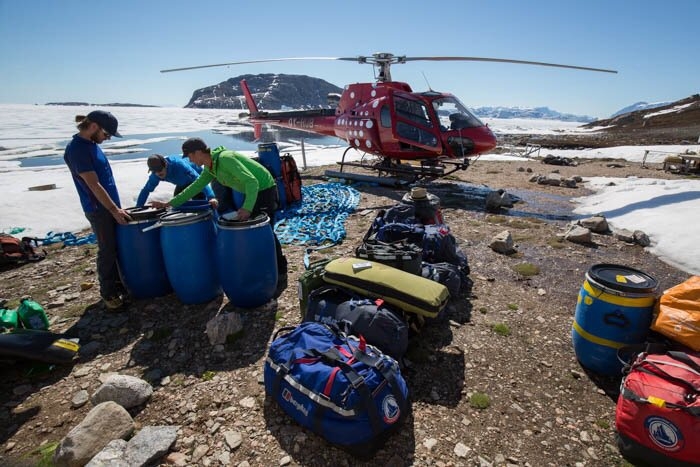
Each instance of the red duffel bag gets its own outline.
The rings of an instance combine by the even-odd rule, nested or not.
[[[629,461],[667,467],[676,466],[700,466],[700,352],[667,351],[662,353],[639,353],[622,382],[616,409],[616,425],[618,433],[618,446],[622,455]]]

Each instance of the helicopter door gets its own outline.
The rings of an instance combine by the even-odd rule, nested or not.
[[[417,149],[418,148],[437,153],[441,152],[440,140],[436,132],[436,128],[430,118],[427,107],[423,102],[407,98],[396,93],[393,96],[393,105],[395,117],[392,121],[392,128],[394,135],[399,141]]]

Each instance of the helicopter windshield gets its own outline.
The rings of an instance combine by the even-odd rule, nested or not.
[[[440,121],[440,127],[442,131],[459,130],[459,129],[480,127],[485,125],[472,113],[454,96],[447,96],[438,98],[432,101],[433,107]]]

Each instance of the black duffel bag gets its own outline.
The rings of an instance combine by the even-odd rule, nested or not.
[[[421,276],[421,266],[423,254],[423,250],[421,246],[411,243],[403,241],[388,243],[375,240],[366,240],[355,249],[355,257],[366,259],[377,262],[417,275]]]
[[[367,343],[374,346],[400,362],[408,347],[408,326],[401,315],[388,308],[382,300],[373,300],[355,295],[353,292],[338,286],[327,285],[315,290],[309,294],[307,312],[303,321],[313,321],[331,325],[335,325],[349,334],[358,336],[362,335]]]

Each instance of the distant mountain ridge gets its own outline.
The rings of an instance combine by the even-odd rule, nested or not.
[[[518,118],[540,119],[566,121],[571,122],[590,122],[595,120],[594,117],[560,113],[547,107],[524,108],[516,107],[480,107],[472,109],[478,117],[507,119]]]
[[[45,104],[51,106],[83,106],[106,107],[160,107],[155,105],[138,104],[126,103],[112,103],[98,104],[83,102],[50,102]]]

